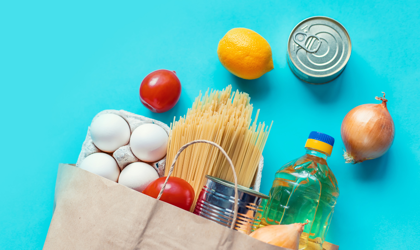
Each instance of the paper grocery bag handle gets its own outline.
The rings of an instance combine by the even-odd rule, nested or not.
[[[235,223],[237,218],[238,210],[238,188],[237,177],[234,166],[230,158],[223,148],[217,144],[211,141],[205,140],[195,140],[193,141],[188,143],[182,146],[178,152],[177,153],[170,167],[170,169],[167,176],[162,188],[157,198],[158,201],[161,197],[164,191],[169,178],[171,175],[173,171],[176,162],[179,156],[182,152],[185,149],[191,145],[198,143],[205,143],[213,145],[221,151],[228,161],[230,165],[233,172],[235,188],[235,197],[234,210],[234,214],[232,222],[230,228],[234,230]]]

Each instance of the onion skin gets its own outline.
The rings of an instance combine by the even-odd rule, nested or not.
[[[382,98],[376,97],[377,100],[382,100],[382,104],[367,104],[361,105],[351,110],[345,117],[342,123],[341,130],[341,134],[346,150],[344,157],[347,163],[352,163],[354,164],[377,158],[385,154],[391,146],[394,139],[395,132],[394,123],[390,114],[387,108],[387,99],[385,99],[385,92]]]
[[[304,229],[304,226],[309,223],[296,223],[288,225],[271,225],[260,228],[249,235],[254,238],[269,244],[277,246],[294,250],[298,250],[300,237]]]

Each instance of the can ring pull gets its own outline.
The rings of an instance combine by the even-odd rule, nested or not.
[[[321,39],[318,36],[302,32],[298,32],[294,34],[293,37],[294,42],[304,49],[308,52],[310,53],[314,53],[317,52],[320,47],[321,43]],[[311,50],[312,49],[310,49],[315,41],[316,40],[318,40],[318,44],[316,48]],[[311,39],[309,38],[315,38],[313,39],[309,40]],[[308,44],[308,46],[305,45]],[[309,42],[307,41],[310,40]]]

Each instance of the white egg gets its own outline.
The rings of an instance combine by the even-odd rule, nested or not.
[[[159,178],[157,171],[151,166],[145,163],[141,162],[136,162],[129,165],[122,170],[119,178],[118,183],[119,183],[140,192],[142,192],[150,183]]]
[[[100,150],[105,152],[112,153],[120,147],[128,144],[130,137],[130,128],[127,122],[121,117],[117,115],[113,114],[105,114],[97,117],[93,120],[90,128],[91,136],[93,142]]]
[[[108,179],[116,182],[120,173],[120,169],[117,164],[117,163],[113,157],[107,154],[103,153],[95,153],[88,156],[84,159],[80,165],[80,168]]]
[[[161,127],[157,125],[153,124],[144,124],[135,129],[131,136],[130,142],[130,146],[133,153],[136,157],[143,161],[148,162],[155,162],[161,159],[166,155],[166,151],[168,140],[168,135],[165,130]]]

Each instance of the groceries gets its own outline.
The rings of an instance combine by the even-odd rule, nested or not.
[[[234,199],[235,185],[232,183],[218,178],[206,175],[207,182],[201,191],[198,198],[194,212],[195,214],[220,224],[226,227],[230,227],[233,222],[235,224],[234,229],[247,234],[251,233],[251,229],[254,222],[254,218],[259,208],[260,204],[263,199],[268,199],[268,196],[250,189],[242,186],[238,186],[238,195],[239,199],[238,203],[239,209],[236,221],[233,221],[234,211]]]
[[[312,17],[302,21],[294,28],[289,37],[288,44],[288,52],[287,59],[289,66],[292,71],[300,80],[313,84],[323,84],[332,81],[342,73],[350,57],[351,51],[351,43],[350,38],[346,30],[339,22],[327,17]]]
[[[90,155],[84,159],[80,166],[80,168],[108,179],[116,182],[120,173],[120,169],[117,164],[114,158],[111,156],[105,153],[95,153]]]
[[[159,113],[165,112],[169,110],[175,106],[179,99],[181,94],[181,84],[175,72],[170,70],[160,69],[162,70],[157,70],[151,73],[145,77],[141,84],[139,92],[140,94],[140,99],[144,106],[154,112]]]
[[[208,92],[203,96],[199,95],[185,116],[171,124],[171,131],[167,154],[167,161],[172,162],[179,149],[185,144],[197,139],[210,140],[222,146],[232,160],[238,176],[238,183],[243,186],[250,187],[255,176],[270,129],[263,123],[257,126],[258,110],[254,123],[251,118],[253,108],[248,94],[237,91],[233,94],[230,85],[225,90]],[[186,149],[186,153],[181,155],[175,166],[173,176],[182,178],[192,185],[196,194],[196,199],[201,189],[206,182],[205,175],[211,175],[229,181],[233,181],[233,175],[226,160],[217,149],[205,144],[199,144]],[[166,168],[166,175],[170,169]]]
[[[192,187],[189,183],[182,179],[177,177],[169,177],[167,184],[160,198],[160,200],[178,207],[185,210],[189,211],[193,203],[195,195]],[[149,184],[143,192],[144,194],[152,197],[157,198],[161,190],[166,179],[166,177],[162,177]]]
[[[163,158],[166,154],[166,150],[168,139],[168,135],[165,130],[161,127],[155,124],[143,124],[134,130],[131,136],[130,141],[130,146],[133,153],[136,157],[142,161],[149,162],[155,162]]]
[[[357,163],[377,158],[386,153],[391,146],[394,138],[395,133],[394,122],[387,108],[387,99],[385,99],[385,93],[383,93],[383,98],[376,97],[377,100],[381,100],[382,104],[367,104],[361,105],[351,110],[345,117],[342,123],[341,130],[341,135],[346,149],[344,156],[346,163]]]
[[[113,114],[103,114],[105,115],[98,116],[93,119],[90,129],[92,140],[96,147],[102,151],[110,153],[115,151],[120,147],[128,144],[130,137],[130,128],[127,122],[120,116]]]
[[[160,177],[157,172],[153,167],[148,164],[141,162],[136,162],[129,165],[122,170],[118,180],[118,183],[140,192],[142,192],[148,185]]]
[[[267,41],[260,35],[254,31],[244,28],[234,28],[227,32],[224,37],[220,40],[217,51],[220,61],[225,68],[233,74],[241,78],[250,80],[258,78],[270,71],[274,68],[273,64],[271,47]]]
[[[334,175],[328,166],[326,159],[331,154],[334,143],[334,139],[330,136],[317,132],[311,132],[305,146],[306,150],[306,154],[299,158],[288,163],[280,168],[276,173],[272,188],[271,188],[268,201],[263,203],[263,212],[257,215],[256,220],[259,221],[259,227],[262,227],[271,225],[301,223],[308,222],[300,239],[300,249],[315,250],[321,250],[331,221],[339,191],[336,179]]]
[[[305,145],[306,155],[285,165],[277,171],[269,196],[258,193],[263,163],[262,155],[271,127],[263,123],[257,124],[259,109],[252,120],[253,107],[248,94],[237,91],[232,93],[232,86],[221,91],[208,91],[203,95],[199,95],[185,116],[173,121],[171,129],[157,121],[122,111],[101,112],[93,121],[83,146],[77,165],[81,168],[119,183],[117,189],[123,185],[144,194],[137,194],[150,204],[144,206],[144,216],[150,216],[145,223],[136,223],[149,228],[149,233],[158,231],[162,223],[154,224],[153,211],[171,211],[170,215],[156,212],[169,222],[173,213],[199,222],[185,229],[178,222],[176,232],[191,230],[197,225],[204,225],[203,218],[238,231],[268,244],[293,249],[321,250],[339,193],[337,182],[326,161],[327,157],[331,155],[334,139],[326,134],[312,132]],[[291,33],[288,45],[288,63],[294,74],[302,80],[314,84],[323,84],[336,78],[344,69],[351,53],[351,44],[349,36],[343,26],[334,20],[324,17],[316,17],[303,20]],[[381,98],[383,104],[360,107],[365,118],[368,109],[372,118],[368,121],[360,121],[358,115],[359,107],[350,112],[344,120],[342,129],[347,151],[346,157],[354,162],[358,162],[380,156],[389,148],[394,135],[393,124],[386,107],[386,98]],[[231,30],[220,40],[217,51],[220,61],[229,72],[243,79],[256,79],[273,69],[272,51],[267,41],[256,32],[243,28],[236,28]],[[158,70],[146,76],[141,84],[139,92],[141,102],[153,112],[164,112],[174,107],[180,98],[181,84],[174,71]],[[362,128],[369,123],[386,129],[388,137],[369,129],[353,132],[354,127]],[[371,151],[362,146],[363,152],[358,151],[357,141],[375,136],[369,145]],[[144,195],[166,202],[158,202]],[[355,134],[360,137],[354,143]],[[185,211],[193,211],[197,216],[191,214]],[[172,164],[170,169],[166,164]],[[361,134],[367,131],[368,135]]]
[[[293,236],[292,230],[278,229],[286,233],[277,236],[266,245],[263,238],[258,238],[261,234],[256,235],[255,239],[243,233],[231,229],[237,225],[240,229],[245,226],[249,227],[249,223],[241,223],[241,217],[237,217],[238,213],[245,211],[242,202],[244,194],[236,193],[227,200],[233,207],[234,215],[232,220],[238,223],[231,223],[231,228],[224,227],[207,219],[181,209],[164,202],[160,202],[138,192],[134,192],[118,184],[68,164],[60,164],[57,177],[54,215],[50,225],[43,249],[57,249],[64,244],[73,249],[90,249],[99,246],[103,249],[187,249],[228,249],[232,250],[255,249],[265,250],[286,249],[275,247],[280,243],[296,242],[297,236]],[[227,157],[226,152],[218,145],[209,141],[198,140],[188,144],[181,148],[185,148],[193,143],[208,143],[222,150],[223,155]],[[330,248],[327,244],[326,250],[338,249],[337,245]],[[245,208],[250,216],[253,214],[252,209]],[[233,164],[229,166],[234,170]],[[231,203],[233,200],[240,201]],[[167,191],[166,186],[163,193]]]
[[[250,236],[259,240],[276,246],[283,247],[294,250],[299,250],[299,240],[304,228],[307,223],[295,223],[288,225],[272,225],[261,228],[257,230],[250,234]]]

